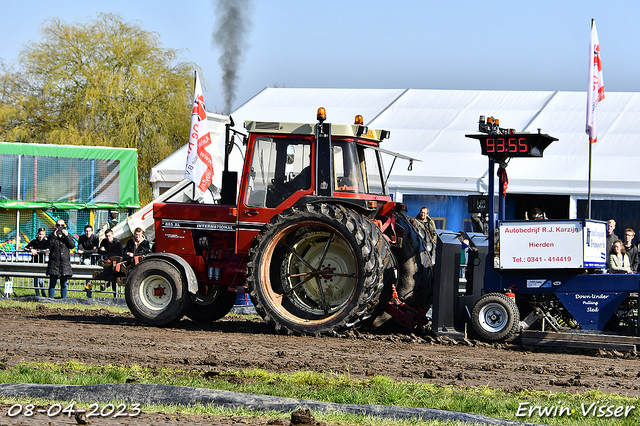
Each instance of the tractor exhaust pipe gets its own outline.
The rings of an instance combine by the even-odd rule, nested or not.
[[[237,196],[237,171],[229,171],[229,157],[233,147],[233,141],[231,135],[231,128],[234,127],[234,122],[231,116],[228,117],[230,122],[225,125],[226,129],[225,136],[224,169],[222,175],[222,183],[220,204],[227,205],[235,205]]]

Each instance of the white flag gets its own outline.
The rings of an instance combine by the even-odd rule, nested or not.
[[[184,176],[194,182],[201,191],[205,192],[211,184],[214,172],[211,152],[212,144],[202,92],[199,79],[196,72],[194,98],[187,158],[186,167]]]
[[[590,143],[597,143],[596,114],[597,104],[605,98],[604,83],[602,73],[602,67],[599,42],[596,29],[595,21],[592,21],[592,25],[589,49],[589,73],[587,99],[586,131],[589,135]]]

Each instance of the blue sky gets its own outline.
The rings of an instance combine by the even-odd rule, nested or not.
[[[312,88],[381,88],[586,91],[588,64],[588,45],[591,19],[595,18],[600,42],[606,91],[640,92],[640,24],[640,1],[601,2],[587,0],[519,1],[430,1],[329,0],[321,1],[291,0],[253,0],[246,14],[252,21],[247,27],[247,46],[243,51],[233,110],[267,87]],[[210,112],[222,112],[225,103],[221,82],[220,49],[211,42],[215,21],[214,1],[208,0],[175,1],[161,0],[52,1],[36,0],[26,3],[2,0],[0,21],[0,58],[7,64],[14,63],[26,42],[40,40],[39,29],[45,20],[57,17],[69,23],[94,18],[100,12],[118,12],[126,21],[138,21],[144,29],[158,33],[164,46],[183,50],[184,59],[199,64],[205,83],[205,101]]]

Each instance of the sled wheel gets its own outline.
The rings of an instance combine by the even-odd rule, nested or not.
[[[400,300],[415,309],[422,309],[427,312],[431,303],[433,272],[432,263],[429,256],[428,241],[424,228],[415,219],[399,212],[396,216],[396,227],[402,228],[403,233],[401,246],[392,248],[397,270],[397,277],[388,274],[384,286],[395,284],[397,293]],[[371,327],[376,328],[385,326],[393,328],[395,323],[390,315],[384,312],[385,305],[381,309],[377,308],[375,312],[380,314],[371,323]]]
[[[187,293],[182,276],[178,269],[168,262],[156,259],[141,261],[131,272],[125,290],[125,296],[128,307],[135,317],[145,323],[152,326],[165,326],[181,319],[184,314],[187,297]]]
[[[206,294],[200,291],[196,294],[191,294],[186,308],[185,315],[193,321],[200,323],[210,323],[222,318],[231,311],[235,303],[238,293],[229,291],[227,286],[212,285],[208,286],[208,290]],[[204,290],[204,286],[200,285],[200,290]]]
[[[304,206],[292,208],[273,218],[256,238],[250,253],[247,268],[247,282],[252,300],[257,312],[279,333],[301,335],[330,335],[342,332],[359,324],[370,315],[379,300],[383,284],[381,254],[387,250],[387,243],[373,222],[356,212],[339,205],[309,204]]]
[[[478,335],[483,339],[490,341],[501,341],[510,339],[518,330],[520,319],[519,311],[515,303],[512,299],[501,293],[490,293],[481,297],[473,307],[471,319],[473,328]]]

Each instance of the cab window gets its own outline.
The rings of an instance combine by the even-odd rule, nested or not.
[[[360,160],[355,143],[348,141],[334,141],[333,148],[334,178],[334,190],[341,191],[359,193],[365,193],[365,188],[361,171]]]
[[[382,178],[384,175],[381,159],[379,158],[379,154],[376,150],[362,146],[358,146],[358,149],[362,151],[360,157],[366,160],[361,163],[362,167],[362,173],[365,178],[365,185],[369,194],[384,195],[385,193]]]
[[[255,142],[248,179],[248,184],[245,199],[245,205],[253,207],[260,207],[275,208],[297,191],[309,189],[311,185],[311,146],[310,141],[302,139],[274,138],[258,137]]]

